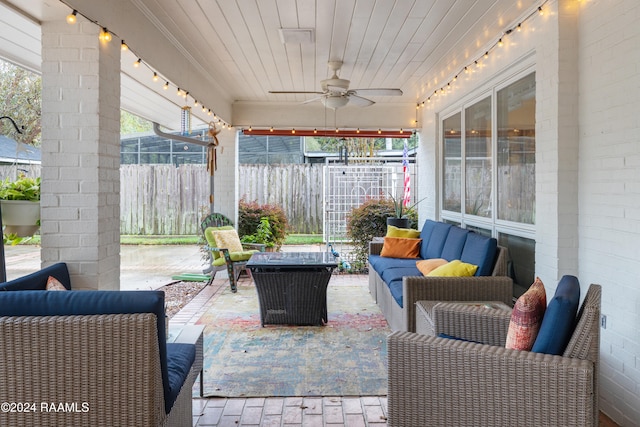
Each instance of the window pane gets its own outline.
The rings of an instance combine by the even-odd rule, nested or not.
[[[530,224],[535,224],[535,74],[531,74],[498,92],[497,97],[498,155],[497,163],[498,219]]]
[[[443,121],[443,142],[444,150],[443,179],[443,209],[455,212],[461,212],[461,114],[457,113]]]
[[[491,176],[492,172],[491,149],[491,98],[488,97],[465,110],[465,179],[465,213],[485,217],[491,217]]]

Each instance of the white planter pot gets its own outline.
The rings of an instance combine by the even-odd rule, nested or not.
[[[39,229],[40,211],[40,201],[11,200],[1,200],[2,220],[5,234],[15,234],[20,237],[30,237]]]

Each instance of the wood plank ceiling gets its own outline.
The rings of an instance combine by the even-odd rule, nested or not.
[[[449,78],[484,49],[494,43],[505,29],[522,19],[541,4],[540,0],[174,0],[114,0],[105,5],[103,0],[72,0],[67,3],[114,31],[132,46],[139,57],[158,55],[153,51],[169,46],[182,56],[156,59],[152,66],[161,73],[172,68],[170,61],[184,61],[194,73],[204,76],[195,87],[189,87],[190,95],[224,111],[220,104],[257,106],[298,105],[314,96],[303,94],[270,94],[269,91],[321,91],[320,81],[331,76],[327,61],[344,61],[338,76],[350,80],[350,88],[392,87],[403,89],[402,97],[370,97],[379,105],[412,105],[423,99],[432,86]],[[132,68],[131,61],[123,56],[122,66],[127,78],[126,87],[132,99],[137,99],[135,109],[152,109],[158,95],[170,99],[158,86]],[[127,21],[122,11],[133,6],[164,37],[154,43],[145,42],[144,26],[137,27]],[[314,42],[299,44],[283,44],[278,31],[282,29],[313,29]],[[171,84],[185,87],[191,84],[186,76],[175,73]],[[47,19],[32,7],[27,12],[40,19]],[[3,0],[20,9],[21,0]],[[29,5],[52,0],[28,0]],[[141,95],[146,91],[156,95]]]

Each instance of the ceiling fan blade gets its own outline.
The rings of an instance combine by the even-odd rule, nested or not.
[[[302,104],[306,104],[318,101],[324,98],[324,94],[323,96],[314,97],[314,98],[307,100],[303,102],[302,103]]]
[[[348,95],[349,101],[356,105],[362,107],[366,107],[374,104],[375,102],[366,98],[364,98],[354,94],[350,94]]]
[[[403,95],[403,91],[401,89],[393,88],[368,88],[364,89],[353,89],[350,91],[359,95],[376,96],[399,96]]]
[[[325,92],[309,91],[269,91],[270,94],[322,94]]]

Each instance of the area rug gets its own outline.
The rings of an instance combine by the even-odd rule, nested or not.
[[[387,353],[386,338],[390,331],[384,318],[370,296],[366,285],[329,284],[327,292],[328,321],[325,326],[300,326],[260,325],[258,297],[254,286],[239,286],[236,294],[226,289],[197,323],[206,325],[204,336],[204,396],[239,397],[300,396],[372,396],[387,395]]]

